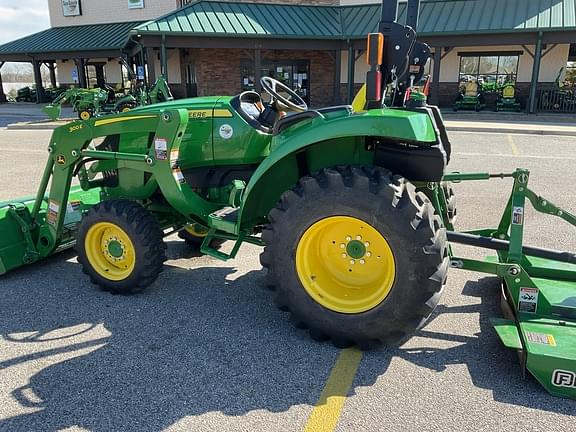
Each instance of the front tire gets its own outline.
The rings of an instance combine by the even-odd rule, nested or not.
[[[404,179],[380,168],[362,167],[348,167],[335,169],[325,169],[314,176],[303,177],[293,189],[283,194],[279,203],[269,214],[269,224],[263,232],[263,239],[266,244],[260,261],[269,271],[270,281],[276,288],[276,303],[282,309],[290,312],[296,326],[310,329],[311,336],[317,340],[330,339],[338,347],[356,344],[362,348],[369,348],[383,343],[390,344],[403,341],[425,322],[438,303],[449,265],[445,230],[427,197]]]
[[[134,294],[142,291],[156,280],[163,267],[166,246],[163,240],[163,234],[155,218],[138,203],[127,200],[111,200],[102,202],[91,208],[83,218],[80,224],[77,243],[78,260],[93,283],[99,285],[102,289],[118,294]]]
[[[80,120],[86,121],[93,117],[93,111],[88,109],[84,109],[80,111],[79,110],[78,116]]]

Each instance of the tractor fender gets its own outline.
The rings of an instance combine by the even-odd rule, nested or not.
[[[379,109],[361,113],[340,115],[335,118],[322,115],[313,119],[307,119],[288,128],[273,138],[269,156],[261,163],[252,176],[244,192],[238,219],[240,230],[247,230],[264,219],[280,198],[282,193],[292,188],[300,178],[325,168],[340,165],[376,165],[375,160],[377,153],[368,144],[369,137],[385,137],[391,141],[406,142],[419,142],[431,147],[438,141],[432,121],[426,113],[409,111],[386,109]]]

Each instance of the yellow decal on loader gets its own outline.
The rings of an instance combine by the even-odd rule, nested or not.
[[[80,125],[71,126],[69,129],[69,131],[70,133],[75,132],[79,130],[83,129],[84,125],[82,124],[78,124]]]
[[[115,123],[133,120],[144,119],[153,118],[157,117],[154,115],[148,115],[144,116],[134,116],[115,118],[105,119],[101,120],[97,120],[94,125],[97,127]]]

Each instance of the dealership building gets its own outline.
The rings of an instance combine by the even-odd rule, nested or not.
[[[43,63],[49,68],[52,85],[100,86],[106,83],[121,86],[128,82],[128,76],[118,58],[123,57],[151,83],[161,74],[167,77],[174,96],[181,97],[236,93],[250,89],[259,90],[259,76],[272,76],[297,89],[312,106],[332,105],[349,102],[364,80],[366,71],[365,36],[377,29],[381,2],[364,0],[267,1],[155,0],[48,0],[51,28],[0,46],[0,62],[24,62],[33,64],[37,88],[42,88],[40,68]],[[433,54],[428,70],[432,77],[431,101],[446,106],[453,104],[460,83],[472,79],[482,82],[515,80],[518,98],[527,108],[538,109],[538,96],[542,89],[553,87],[560,71],[570,61],[576,61],[576,1],[570,0],[422,0],[418,29],[419,39],[429,44]],[[405,22],[406,1],[400,3],[399,22]]]

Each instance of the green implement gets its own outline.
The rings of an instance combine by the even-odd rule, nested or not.
[[[469,181],[499,178],[514,178],[513,190],[498,227],[489,229],[481,229],[466,233],[448,232],[448,239],[453,243],[495,250],[498,254],[483,261],[472,260],[451,255],[451,267],[494,274],[502,278],[502,308],[505,319],[492,319],[494,328],[505,346],[519,351],[523,369],[527,370],[552,394],[576,399],[576,304],[576,254],[572,253],[526,246],[523,243],[526,207],[528,201],[536,211],[562,219],[576,228],[576,216],[556,206],[548,200],[535,194],[528,186],[529,174],[528,170],[517,170],[513,173],[491,175],[486,173],[470,174],[448,174],[444,179],[450,181]]]

